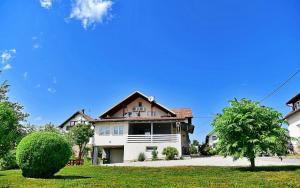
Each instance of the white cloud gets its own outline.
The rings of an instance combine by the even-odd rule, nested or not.
[[[52,0],[40,0],[40,4],[43,8],[48,9],[50,9],[52,6]]]
[[[57,84],[57,80],[56,77],[53,77],[53,84]]]
[[[34,118],[34,121],[42,121],[44,119],[40,116],[38,116]]]
[[[34,87],[36,88],[40,88],[41,86],[41,84],[38,84]]]
[[[28,72],[24,72],[23,75],[24,79],[27,79],[28,75]]]
[[[13,67],[9,64],[6,64],[3,68],[3,70],[8,70],[12,68]]]
[[[16,53],[16,49],[9,49],[11,50],[6,50],[2,52],[1,57],[1,61],[2,63],[6,63],[12,58],[13,58]]]
[[[108,16],[108,13],[113,3],[111,0],[73,0],[72,10],[70,16],[70,18],[76,19],[81,21],[84,28],[87,29],[88,27],[97,23],[101,23],[106,16]]]
[[[51,93],[55,93],[56,92],[55,88],[48,88],[47,91]]]
[[[37,49],[41,47],[40,46],[38,43],[34,43],[36,44],[33,44],[33,49]]]

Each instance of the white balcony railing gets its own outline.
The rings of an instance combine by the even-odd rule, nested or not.
[[[127,143],[176,143],[180,142],[180,134],[155,134],[153,135],[128,135],[127,138]]]

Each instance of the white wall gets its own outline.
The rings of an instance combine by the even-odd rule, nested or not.
[[[213,145],[217,143],[218,139],[217,140],[213,140],[212,137],[214,136],[218,137],[216,133],[213,133],[213,134],[209,136],[208,143],[209,146],[212,147],[213,147]]]
[[[162,152],[165,147],[171,146],[169,147],[174,147],[178,150],[179,154],[179,158],[182,155],[181,150],[181,142],[180,137],[178,134],[179,141],[176,143],[127,143],[124,147],[124,161],[131,161],[136,160],[138,159],[138,155],[142,152],[145,153],[146,157],[146,159],[151,159],[152,157],[151,151],[149,152],[146,151],[146,147],[149,146],[156,146],[157,148],[158,154],[158,158],[163,158],[166,156],[162,155]]]
[[[296,138],[300,138],[300,112],[298,112],[288,118],[287,119],[289,126],[288,125],[289,134],[291,137]],[[293,147],[294,145],[294,149],[296,152],[300,152],[300,150],[297,148],[300,144],[298,141],[292,141]]]
[[[137,117],[137,112],[133,112],[133,108],[136,107],[138,107],[139,102],[142,102],[143,107],[147,108],[146,109],[145,112],[140,112],[140,117],[149,117],[147,112],[152,112],[151,111],[151,104],[150,102],[145,100],[142,98],[138,98],[132,102],[126,106],[128,107],[125,108],[125,112],[132,112],[131,118],[132,117]],[[155,111],[156,113],[156,117],[158,117],[162,116],[167,115],[165,112],[158,108],[154,106],[152,109],[152,111]],[[113,115],[113,117],[123,117],[123,108]],[[150,115],[152,113],[148,114]]]
[[[95,124],[94,141],[94,145],[99,146],[121,146],[125,145],[126,141],[126,137],[128,134],[128,122],[99,122]],[[113,135],[113,130],[114,126],[123,126],[123,136]],[[110,135],[106,136],[107,135],[100,135],[100,127],[102,126],[109,126],[110,128]]]

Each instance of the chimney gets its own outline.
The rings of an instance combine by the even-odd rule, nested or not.
[[[85,114],[85,110],[83,109],[81,110],[83,114]]]

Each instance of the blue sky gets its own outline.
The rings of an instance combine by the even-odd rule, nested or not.
[[[193,107],[195,130],[193,137],[202,140],[211,129],[212,114],[218,113],[227,105],[229,100],[235,97],[240,98],[244,97],[255,100],[260,100],[297,70],[300,66],[300,2],[296,0],[286,1],[271,0],[267,1],[256,0],[246,1],[235,0],[213,1],[191,0],[187,1],[155,0],[148,1],[134,0],[127,1],[73,0],[69,1],[59,0],[2,0],[0,6],[0,52],[3,72],[0,80],[8,80],[11,85],[10,98],[24,105],[26,112],[30,113],[29,123],[40,125],[50,121],[58,125],[78,109],[85,108],[88,113],[95,117],[137,89],[147,95],[154,95],[159,102],[169,107]],[[283,88],[262,104],[274,107],[285,115],[289,110],[284,103],[299,92],[300,74]]]

